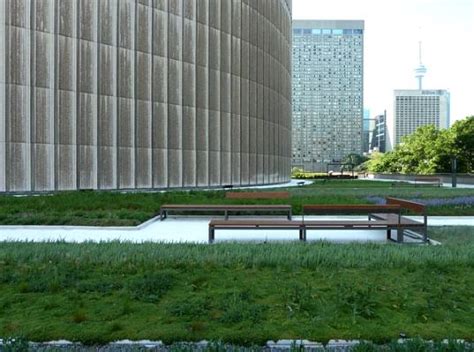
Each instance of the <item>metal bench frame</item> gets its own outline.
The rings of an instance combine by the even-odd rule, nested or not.
[[[406,235],[413,238],[420,239],[424,242],[428,242],[427,223],[427,213],[426,206],[423,204],[407,200],[390,197],[386,197],[387,205],[399,205],[402,213],[405,210],[410,210],[422,216],[423,220],[422,222],[410,219],[400,214],[400,224],[397,233],[397,242],[403,241],[403,236]],[[379,220],[385,220],[389,221],[392,214],[388,214],[372,213],[371,218]],[[390,230],[394,228],[390,225],[387,231],[387,236],[389,237]]]

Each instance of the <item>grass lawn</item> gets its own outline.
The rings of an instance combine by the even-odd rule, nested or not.
[[[158,339],[169,343],[177,341],[220,340],[237,344],[262,344],[269,339],[304,338],[323,342],[333,338],[356,338],[384,342],[398,338],[400,333],[427,339],[462,338],[474,340],[474,257],[473,228],[432,228],[432,237],[446,241],[444,246],[427,246],[360,244],[341,245],[326,243],[255,244],[235,243],[208,245],[186,244],[66,243],[1,243],[0,248],[0,336],[24,336],[30,340],[41,341],[63,338],[88,343],[102,343],[119,339]]]
[[[40,195],[20,197],[0,196],[0,224],[24,224],[87,225],[110,226],[135,226],[157,215],[161,204],[170,203],[199,204],[248,203],[291,203],[295,214],[300,214],[302,204],[349,204],[378,202],[386,196],[390,196],[429,201],[429,215],[474,215],[474,189],[456,189],[432,187],[415,187],[409,184],[398,184],[394,186],[388,182],[357,180],[332,180],[330,181],[316,181],[313,185],[288,189],[292,196],[290,200],[256,200],[252,201],[240,200],[226,200],[224,191],[177,191],[162,193],[144,193],[94,192],[90,191],[66,192],[49,195]]]

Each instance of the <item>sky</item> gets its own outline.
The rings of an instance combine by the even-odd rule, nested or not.
[[[474,0],[332,0],[328,1],[316,0],[293,0],[293,19],[344,19],[365,20],[364,55],[364,107],[369,109],[372,117],[386,110],[388,115],[393,115],[393,89],[417,89],[417,82],[414,75],[414,70],[419,65],[418,44],[422,40],[422,63],[427,67],[427,73],[423,81],[423,89],[448,89],[451,94],[451,123],[464,117],[474,115]]]

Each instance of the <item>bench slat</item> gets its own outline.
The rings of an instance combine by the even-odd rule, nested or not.
[[[303,205],[303,210],[306,215],[307,212],[316,213],[361,213],[384,212],[392,212],[399,213],[400,209],[400,206],[395,204],[385,205],[358,204],[356,205],[319,205]]]
[[[308,227],[329,226],[333,226],[337,227],[342,226],[367,226],[365,227],[376,225],[385,225],[389,224],[389,222],[385,220],[360,221],[358,220],[340,220],[336,221],[326,220],[313,220],[309,221],[305,221],[305,226]]]
[[[259,205],[253,204],[249,205],[221,204],[163,204],[160,209],[160,220],[164,220],[168,216],[168,211],[172,210],[179,211],[223,211],[227,221],[229,212],[236,211],[251,211],[255,212],[264,211],[277,211],[286,212],[288,220],[291,220],[292,214],[292,205],[272,204],[267,204]]]
[[[231,210],[243,210],[250,209],[248,210],[269,209],[280,209],[284,210],[291,209],[291,205],[273,205],[275,204],[269,205],[209,205],[197,204],[193,205],[185,204],[171,204],[167,205],[162,205],[161,209],[187,210],[186,209],[192,210],[196,209],[197,210],[224,210],[228,209]]]
[[[423,204],[407,200],[390,197],[386,197],[386,201],[388,205],[399,205],[400,207],[412,210],[418,213],[424,213],[426,210],[426,206]]]
[[[371,215],[379,219],[383,219],[395,224],[397,224],[398,220],[398,215],[392,214],[375,213]],[[416,220],[410,219],[404,216],[400,216],[400,224],[403,225],[424,226],[424,223]]]

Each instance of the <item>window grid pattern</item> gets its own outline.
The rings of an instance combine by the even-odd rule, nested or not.
[[[357,30],[313,28],[309,29],[293,28],[293,126],[292,163],[296,166],[302,166],[306,169],[325,170],[327,163],[335,160],[339,160],[351,153],[360,153],[362,146],[363,90],[363,30]]]

